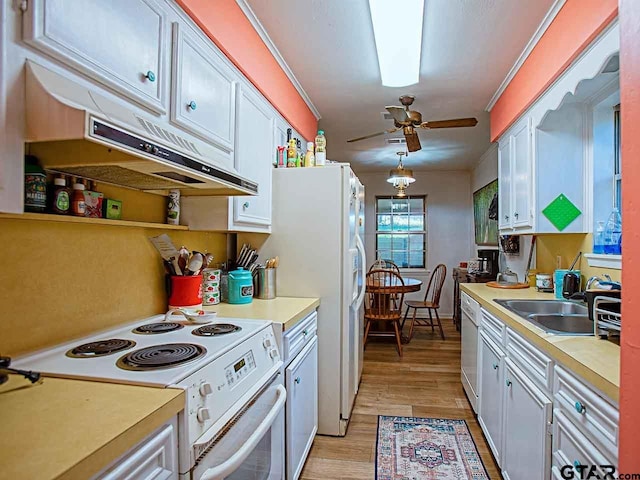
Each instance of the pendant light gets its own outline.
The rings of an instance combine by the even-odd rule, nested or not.
[[[387,182],[392,184],[396,189],[403,190],[407,188],[411,183],[415,182],[415,178],[413,177],[413,173],[411,169],[405,169],[402,162],[402,157],[407,155],[407,152],[396,152],[399,157],[399,162],[398,166],[394,169],[390,170],[389,178],[387,178]]]

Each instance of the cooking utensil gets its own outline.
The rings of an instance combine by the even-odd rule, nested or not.
[[[526,268],[524,281],[528,281],[529,277],[529,272],[530,272],[533,253],[535,246],[536,240],[536,236],[534,235],[532,236],[531,245],[529,251],[528,259]]]
[[[186,268],[185,274],[190,276],[197,275],[203,267],[204,260],[204,256],[200,252],[194,251],[188,263],[187,270]]]
[[[574,260],[569,268],[570,271],[574,270],[574,267],[580,258],[582,254],[581,250],[576,256]]]
[[[205,252],[204,257],[204,261],[203,268],[208,268],[213,260],[214,258],[214,257],[211,253]]]
[[[178,264],[181,270],[184,272],[186,268],[190,256],[190,252],[184,245],[180,248],[179,253],[178,260]]]
[[[184,273],[179,264],[178,259],[177,257],[173,256],[169,259],[171,263],[172,263],[175,274],[180,276],[184,274]]]

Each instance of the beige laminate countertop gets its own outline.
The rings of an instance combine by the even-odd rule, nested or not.
[[[569,336],[549,334],[493,301],[495,299],[522,299],[551,300],[555,298],[553,294],[539,293],[534,288],[522,289],[500,289],[488,287],[484,284],[460,284],[461,289],[475,299],[487,310],[502,320],[505,324],[525,337],[552,357],[559,363],[583,378],[606,395],[617,402],[619,398],[620,358],[620,347],[614,343],[587,336]]]
[[[289,329],[319,306],[320,302],[320,298],[276,297],[275,299],[267,300],[254,299],[250,304],[233,304],[223,303],[213,306],[207,306],[203,307],[204,310],[217,312],[218,316],[222,317],[256,319],[270,320],[281,325],[283,330]]]
[[[97,473],[167,421],[184,408],[185,399],[183,390],[144,387],[75,380],[44,378],[41,384],[33,384],[17,375],[11,375],[8,382],[0,386],[0,480],[35,479],[41,480],[58,479],[87,479]]]

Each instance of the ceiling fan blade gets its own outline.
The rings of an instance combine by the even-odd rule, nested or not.
[[[421,146],[418,135],[416,131],[413,131],[413,132],[409,134],[405,134],[407,148],[409,152],[413,152],[421,150]]]
[[[350,143],[359,141],[371,138],[378,136],[383,135],[388,132],[385,131],[384,132],[380,132],[364,136],[352,139],[347,140],[347,143]]]
[[[460,119],[454,119],[437,121],[433,121],[423,122],[419,127],[429,129],[444,128],[467,127],[473,127],[478,123],[476,118],[462,118]]]
[[[347,140],[347,143],[357,142],[358,141],[382,135],[388,133],[393,133],[401,129],[397,128],[392,128],[390,129],[383,131],[385,132],[380,132],[361,137],[360,137],[353,139]]]
[[[400,122],[406,122],[409,118],[407,112],[404,107],[394,106],[386,106],[385,108],[394,119],[395,121]]]

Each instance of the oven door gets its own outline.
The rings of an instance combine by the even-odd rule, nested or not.
[[[281,375],[277,375],[274,380],[261,390],[237,416],[227,424],[216,439],[196,462],[190,474],[193,480],[284,480],[284,409],[286,398],[286,391],[282,383]]]

